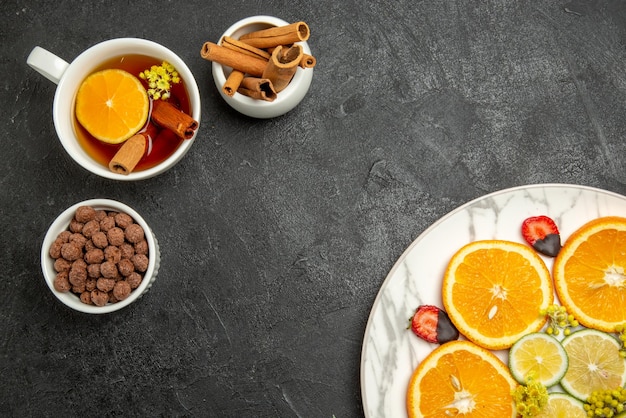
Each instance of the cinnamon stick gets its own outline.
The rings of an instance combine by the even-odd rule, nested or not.
[[[198,126],[198,122],[188,115],[180,110],[170,103],[162,100],[154,100],[151,118],[154,122],[162,127],[170,130],[181,138],[186,139],[192,138]]]
[[[126,175],[132,172],[144,155],[148,144],[157,135],[157,129],[152,123],[148,123],[145,128],[124,142],[113,157],[109,163],[109,169],[113,172]]]
[[[221,40],[220,45],[226,48],[257,58],[262,59],[266,61],[270,59],[271,53],[262,49],[257,48],[247,44],[243,42],[228,36],[224,36]]]
[[[316,64],[316,59],[314,56],[307,54],[303,54],[302,58],[299,64],[300,67],[305,69],[308,68],[313,68]]]
[[[144,135],[140,134],[136,134],[124,142],[123,144],[111,160],[108,167],[112,172],[120,174],[127,175],[132,172],[145,153],[146,145],[147,141]]]
[[[223,92],[227,95],[232,97],[237,91],[244,77],[244,73],[238,70],[233,70],[229,75],[226,80],[222,88]]]
[[[299,45],[295,44],[286,50],[280,45],[275,48],[269,61],[261,77],[269,79],[272,83],[276,92],[279,92],[286,88],[296,72],[303,56],[302,47]]]
[[[143,157],[150,142],[154,139],[157,134],[157,129],[155,125],[151,123],[148,123],[145,128],[124,142],[110,161],[109,164],[109,168],[112,172],[127,175],[133,171],[136,166]]]
[[[261,48],[268,48],[280,45],[285,45],[292,44],[296,42],[305,41],[310,37],[310,31],[308,25],[304,22],[296,22],[285,26],[273,27],[266,29],[245,34],[238,39],[254,47]]]
[[[239,93],[255,99],[265,100],[270,102],[275,100],[277,96],[271,81],[267,79],[252,77],[244,77],[238,90]]]
[[[211,61],[218,62],[218,63],[257,77],[261,76],[266,65],[266,61],[258,58],[252,57],[241,52],[229,49],[211,42],[205,42],[202,48],[201,53],[202,58]]]

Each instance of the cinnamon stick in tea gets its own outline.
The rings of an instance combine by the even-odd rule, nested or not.
[[[229,75],[226,80],[222,88],[223,92],[227,95],[232,97],[237,91],[244,77],[244,73],[238,70],[233,70]]]
[[[262,76],[264,78],[269,79],[272,83],[276,92],[279,92],[286,88],[296,72],[303,56],[302,46],[296,44],[285,50],[280,45],[275,48]]]
[[[145,153],[147,140],[143,134],[136,134],[124,142],[120,148],[110,161],[108,166],[110,170],[115,173],[126,175],[132,172]]]
[[[267,79],[252,77],[244,77],[238,90],[239,93],[255,99],[265,100],[270,102],[276,99],[277,95],[271,81]]]
[[[252,76],[260,77],[267,63],[265,60],[247,55],[241,52],[229,49],[211,42],[205,42],[202,48],[201,53],[202,58],[211,61],[213,61],[251,75]]]
[[[127,175],[132,172],[144,155],[148,144],[157,135],[157,129],[152,123],[148,123],[144,130],[136,134],[124,142],[110,161],[108,166],[111,172]]]
[[[273,27],[266,29],[248,33],[240,36],[239,40],[254,47],[261,48],[268,48],[280,45],[287,45],[302,41],[306,41],[310,35],[310,31],[308,25],[303,21],[296,22],[285,26]]]
[[[270,59],[271,53],[262,49],[257,48],[240,41],[231,37],[225,36],[221,40],[220,45],[226,48],[257,58],[262,59],[266,61]]]
[[[186,139],[192,138],[198,126],[198,122],[188,115],[180,110],[170,103],[162,100],[154,100],[151,118],[157,125],[170,130],[181,138]]]

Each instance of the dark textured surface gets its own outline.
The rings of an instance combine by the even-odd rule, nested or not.
[[[467,201],[496,190],[531,183],[576,183],[626,194],[626,64],[626,4],[620,1],[387,1],[209,1],[61,2],[8,0],[0,7],[0,66],[2,94],[0,120],[0,219],[2,226],[0,249],[0,409],[12,416],[89,416],[362,417],[359,375],[361,343],[371,305],[388,271],[412,240],[438,218]],[[56,138],[51,112],[55,86],[25,65],[27,54],[37,44],[69,61],[95,42],[123,36],[144,37],[166,45],[186,60],[200,87],[203,107],[200,134],[191,152],[172,170],[154,179],[133,183],[119,183],[97,178],[73,163]],[[69,311],[51,296],[40,273],[39,252],[47,227],[62,210],[79,201],[99,197],[117,199],[137,209],[151,225],[162,247],[162,266],[153,288],[136,304],[107,316],[88,316]],[[204,40],[216,41],[224,30],[238,19],[259,14],[273,15],[288,21],[306,20],[313,32],[309,43],[318,63],[309,94],[296,110],[273,120],[255,120],[239,115],[221,100],[213,83],[209,64],[198,55]]]

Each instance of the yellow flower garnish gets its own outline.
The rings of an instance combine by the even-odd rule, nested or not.
[[[531,376],[526,379],[526,384],[518,386],[512,393],[514,401],[516,405],[518,416],[525,418],[529,418],[538,414],[548,402],[548,392],[546,387]]]
[[[622,358],[626,358],[626,323],[622,324],[619,324],[615,326],[615,331],[618,335],[618,338],[621,344],[621,349],[620,347],[619,353]]]
[[[564,306],[561,306],[556,304],[552,304],[545,309],[541,310],[539,314],[548,316],[548,325],[546,329],[546,332],[551,335],[559,335],[562,329],[564,335],[567,336],[571,334],[571,329],[576,328],[579,324],[573,315],[569,314]]]
[[[623,412],[624,412],[626,403],[626,388],[618,387],[617,388],[606,390],[595,390],[588,398],[583,406],[589,417],[595,417],[602,418],[609,417],[614,417]]]
[[[148,82],[148,87],[147,94],[155,100],[162,99],[164,100],[170,98],[170,90],[173,84],[177,84],[181,81],[178,73],[172,64],[165,61],[159,66],[154,65],[149,69],[145,70],[139,74],[140,78]]]

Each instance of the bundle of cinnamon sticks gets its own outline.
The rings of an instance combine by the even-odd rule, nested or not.
[[[222,88],[224,93],[229,96],[233,96],[236,92],[259,100],[272,101],[276,99],[278,93],[286,88],[289,84],[299,67],[304,69],[313,68],[316,64],[316,59],[311,55],[305,54],[299,42],[306,41],[310,35],[309,26],[304,22],[300,21],[292,24],[265,29],[245,34],[236,39],[226,36],[222,38],[220,44],[205,42],[201,51],[202,58],[232,68],[232,72],[228,76]]]

